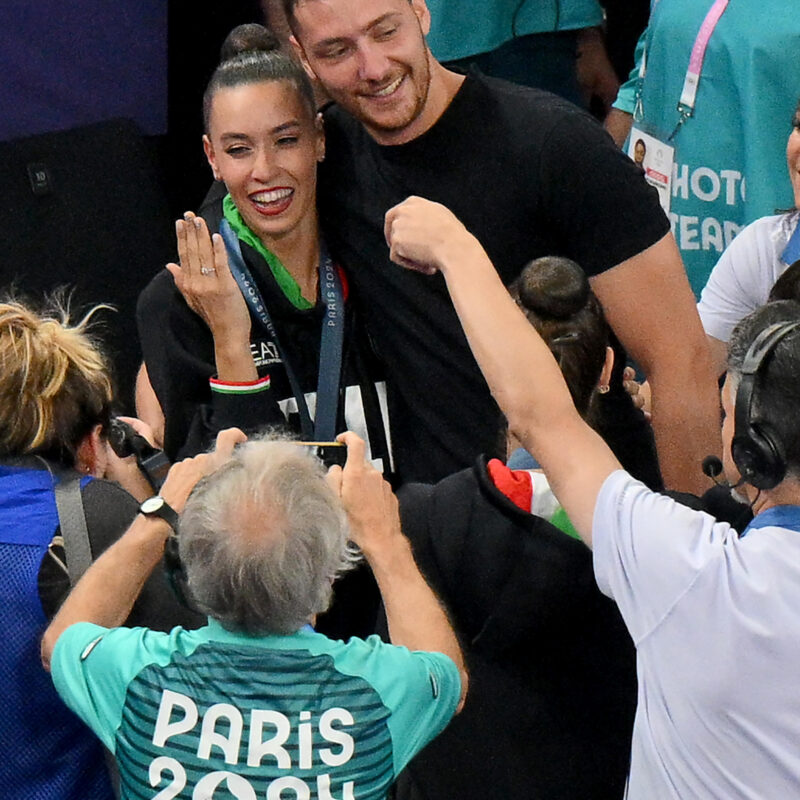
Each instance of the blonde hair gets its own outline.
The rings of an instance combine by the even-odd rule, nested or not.
[[[0,302],[0,457],[39,454],[69,466],[74,464],[76,450],[80,442],[97,424],[106,425],[110,417],[112,386],[105,359],[89,331],[90,318],[100,309],[108,306],[95,306],[75,325],[70,325],[68,303],[58,296],[49,302],[49,307],[40,314],[16,299]]]

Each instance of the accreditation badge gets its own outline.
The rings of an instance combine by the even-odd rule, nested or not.
[[[643,173],[648,184],[655,187],[658,192],[660,203],[665,213],[669,214],[671,195],[671,188],[675,151],[674,147],[647,133],[636,127],[631,127],[628,149],[628,154]]]

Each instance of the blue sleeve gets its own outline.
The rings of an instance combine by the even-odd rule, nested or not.
[[[725,544],[738,536],[727,523],[718,522],[708,514],[690,509],[663,495],[655,493],[623,471],[616,471],[606,479],[599,494],[593,520],[593,553],[595,577],[600,590],[616,602],[633,640],[636,645],[662,622],[707,566],[723,554]]]

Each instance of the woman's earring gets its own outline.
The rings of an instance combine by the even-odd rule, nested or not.
[[[603,384],[597,387],[599,388],[597,389],[600,394],[607,394],[610,390],[610,386],[607,384]]]

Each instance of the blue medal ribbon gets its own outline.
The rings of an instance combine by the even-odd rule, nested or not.
[[[275,327],[263,298],[244,260],[239,239],[226,219],[222,219],[220,226],[220,232],[225,243],[231,272],[239,287],[250,310],[272,339],[281,357],[298,408],[303,436],[308,440],[333,441],[335,437],[344,340],[344,294],[340,276],[329,255],[324,242],[320,242],[319,284],[321,297],[326,307],[322,324],[317,393],[316,420],[312,422],[305,396],[284,350],[280,344]]]

